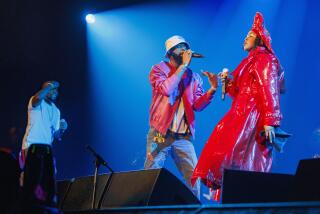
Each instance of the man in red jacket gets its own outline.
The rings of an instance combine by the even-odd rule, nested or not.
[[[145,169],[159,168],[163,167],[165,160],[169,154],[174,160],[179,170],[183,175],[189,187],[191,187],[190,179],[197,162],[197,159],[192,140],[195,134],[195,116],[194,111],[201,111],[210,103],[217,87],[217,78],[213,73],[203,72],[208,78],[211,88],[205,93],[202,87],[202,80],[199,74],[193,72],[189,67],[192,56],[192,52],[188,43],[185,39],[180,36],[173,36],[166,41],[166,56],[170,62],[161,62],[153,66],[150,75],[150,81],[152,88],[152,102],[150,110],[150,128],[147,138],[147,157],[145,163]],[[194,194],[199,198],[200,193],[199,182],[193,189]]]
[[[254,21],[252,28],[249,32],[244,42],[244,50],[249,51],[248,55],[232,73],[233,81],[229,78],[226,91],[233,99],[231,108],[223,118],[217,125],[210,137],[202,152],[192,178],[193,185],[199,177],[208,186],[214,189],[220,188],[224,168],[265,172],[269,172],[272,164],[272,150],[275,137],[275,127],[279,126],[282,116],[280,110],[279,98],[284,75],[279,62],[272,49],[270,35],[264,26],[262,14],[257,12]],[[260,135],[263,131],[266,135]]]

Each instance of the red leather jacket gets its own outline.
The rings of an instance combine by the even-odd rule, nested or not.
[[[194,137],[195,131],[195,118],[194,111],[201,111],[210,103],[213,96],[208,93],[204,93],[202,86],[202,80],[199,74],[193,72],[189,69],[186,70],[181,80],[181,82],[175,73],[176,69],[166,62],[162,61],[152,67],[149,78],[152,88],[152,101],[150,109],[150,119],[149,117],[150,126],[154,128],[163,135],[165,135],[172,122],[175,113],[178,107],[179,100],[182,96],[183,103],[185,108],[185,112],[189,128]]]

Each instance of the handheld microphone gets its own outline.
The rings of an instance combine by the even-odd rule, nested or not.
[[[228,71],[230,71],[226,68],[223,68],[221,75],[222,75],[221,82],[222,80],[222,97],[221,97],[223,101],[225,99],[226,87],[226,82],[228,75]]]
[[[195,58],[204,58],[204,55],[197,53],[192,51],[192,57]],[[179,54],[181,55],[179,56],[182,56],[184,52],[183,52]]]
[[[192,54],[193,59],[194,58],[204,58],[204,55],[194,52]]]

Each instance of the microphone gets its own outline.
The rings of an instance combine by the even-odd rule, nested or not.
[[[195,58],[204,58],[204,55],[197,53],[192,51],[192,57]],[[183,52],[179,54],[181,55],[179,56],[182,56],[184,52]]]
[[[222,78],[221,76],[222,88],[222,97],[221,97],[223,101],[225,99],[226,87],[226,80],[228,76],[228,71],[230,71],[226,68],[223,68],[222,72],[221,73]]]
[[[192,57],[195,58],[204,58],[204,55],[194,52],[192,52]]]

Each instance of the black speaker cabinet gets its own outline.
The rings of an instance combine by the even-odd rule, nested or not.
[[[85,177],[81,177],[74,179],[68,184],[68,181],[58,181],[58,193],[60,200],[59,206],[62,211],[69,211],[90,210],[92,205],[93,184],[94,176],[87,176]],[[98,207],[99,198],[101,198],[106,185],[109,178],[109,174],[102,174],[97,177],[97,185],[98,183],[96,194],[96,200],[95,207]],[[66,188],[67,184],[69,186]],[[65,192],[63,195],[63,191]]]
[[[154,169],[150,170],[145,170],[113,173],[110,179],[110,174],[98,175],[98,183],[96,201],[96,208],[122,207],[133,206],[164,205],[200,204],[200,202],[193,194],[188,187],[166,169]],[[58,187],[60,199],[60,209],[65,212],[68,211],[73,211],[90,210],[91,208],[93,185],[93,176],[75,178],[73,181],[58,181]]]
[[[319,201],[320,199],[320,158],[317,158],[313,159],[309,159],[301,160],[299,163],[296,173],[295,177],[295,181],[294,196],[296,201]]]
[[[145,170],[125,172],[115,173],[112,177],[110,187],[106,192],[102,199],[101,208],[112,207],[137,206],[158,205],[167,205],[190,204],[200,204],[199,200],[192,193],[181,181],[168,171],[165,169],[154,169],[150,170]]]
[[[70,190],[72,183],[74,179],[69,179],[71,180],[65,180],[57,181],[57,185],[58,201],[58,208],[61,209],[64,201],[65,201],[66,197],[68,194]]]
[[[294,175],[254,172],[234,170],[229,170],[225,169],[223,177],[222,196],[222,203],[252,203],[275,202],[283,202],[292,201],[292,197],[291,192],[293,186],[294,180]]]

